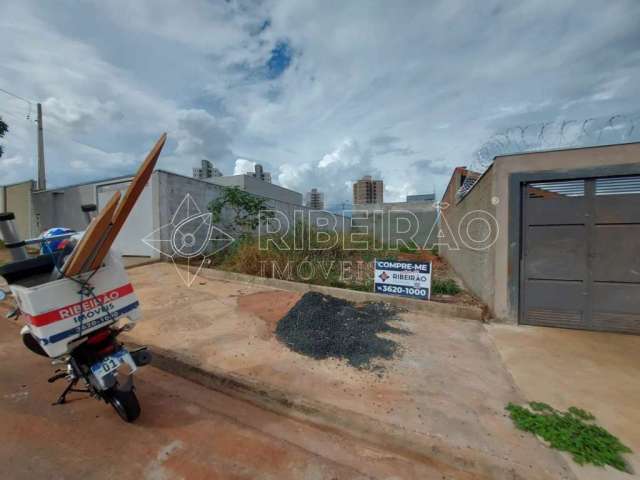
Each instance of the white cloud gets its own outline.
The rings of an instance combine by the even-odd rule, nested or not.
[[[323,156],[317,164],[309,163],[288,163],[281,166],[278,176],[278,181],[285,187],[304,192],[315,186],[325,193],[325,197],[330,205],[351,201],[351,186],[354,180],[368,174],[380,178],[380,172],[372,165],[370,150],[362,149],[358,142],[350,138],[346,138],[331,151]]]
[[[33,0],[11,0],[4,3],[0,23],[0,87],[44,103],[46,157],[51,185],[131,173],[160,133],[167,130],[169,138],[159,166],[185,174],[204,157],[227,173],[236,170],[238,160],[262,163],[282,185],[304,192],[313,186],[325,191],[329,205],[351,199],[350,183],[365,173],[384,178],[389,201],[400,199],[407,193],[442,192],[452,167],[471,164],[477,150],[497,133],[512,127],[630,112],[638,109],[640,67],[639,2],[632,0],[605,3],[596,0],[534,1],[529,2],[440,0],[425,4],[409,2],[342,2],[330,6],[291,0],[255,2],[244,0],[225,2],[162,0],[80,2],[69,8]],[[0,94],[0,115],[9,123],[10,132],[2,141],[5,152],[0,171],[0,183],[33,177],[35,150],[34,110],[29,121],[24,118],[29,108],[25,103]],[[294,54],[281,76],[264,75],[276,42],[287,42]],[[613,138],[614,127],[603,138]]]
[[[235,162],[234,168],[233,175],[240,175],[252,172],[254,172],[255,168],[256,162],[245,159],[238,158]]]

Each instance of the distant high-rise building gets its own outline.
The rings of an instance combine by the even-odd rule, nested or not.
[[[371,176],[367,175],[353,184],[353,205],[374,204],[379,204],[383,203],[383,192],[384,188],[382,180],[373,180]]]
[[[306,193],[306,206],[311,209],[322,210],[324,209],[324,193],[320,192],[316,188],[312,188],[309,192]]]
[[[221,177],[222,173],[219,169],[215,168],[210,160],[202,159],[201,162],[201,166],[193,168],[193,177],[196,178],[205,180],[214,177]]]
[[[258,179],[266,182],[271,183],[271,174],[268,172],[264,172],[262,165],[258,164],[255,164],[254,171],[253,173],[250,172],[246,174],[248,175]]]

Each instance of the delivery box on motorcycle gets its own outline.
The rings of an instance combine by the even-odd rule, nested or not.
[[[140,318],[139,302],[117,252],[111,251],[105,259],[104,266],[94,271],[90,271],[71,277],[66,277],[30,286],[15,284],[10,285],[11,290],[32,334],[50,357],[57,357],[69,352],[69,344],[91,332],[112,324],[125,317],[134,322]]]

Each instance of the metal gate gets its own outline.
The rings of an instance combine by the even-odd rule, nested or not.
[[[530,183],[523,187],[523,227],[520,322],[525,324],[640,334],[640,176],[627,176]]]

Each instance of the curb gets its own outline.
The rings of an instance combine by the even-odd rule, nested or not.
[[[124,269],[127,270],[135,268],[149,265],[161,262],[163,260],[154,258],[146,261],[142,261],[139,263],[131,264],[133,265],[124,266]]]
[[[225,271],[216,269],[210,269],[202,268],[198,275],[209,279],[235,281],[261,285],[302,293],[312,291],[356,302],[383,302],[402,307],[414,312],[420,312],[450,316],[471,320],[483,321],[485,316],[483,308],[467,305],[458,305],[429,301],[425,301],[346,289],[302,283]]]
[[[153,356],[152,366],[231,397],[246,401],[260,408],[365,442],[414,461],[429,465],[449,474],[457,473],[456,478],[483,479],[525,479],[515,471],[513,464],[505,464],[502,459],[488,452],[448,444],[441,436],[422,434],[386,423],[374,418],[279,389],[254,379],[227,372],[204,369],[178,357],[174,352],[150,345]],[[124,336],[125,342],[133,348],[141,346]],[[520,471],[524,470],[525,466],[520,465]]]

